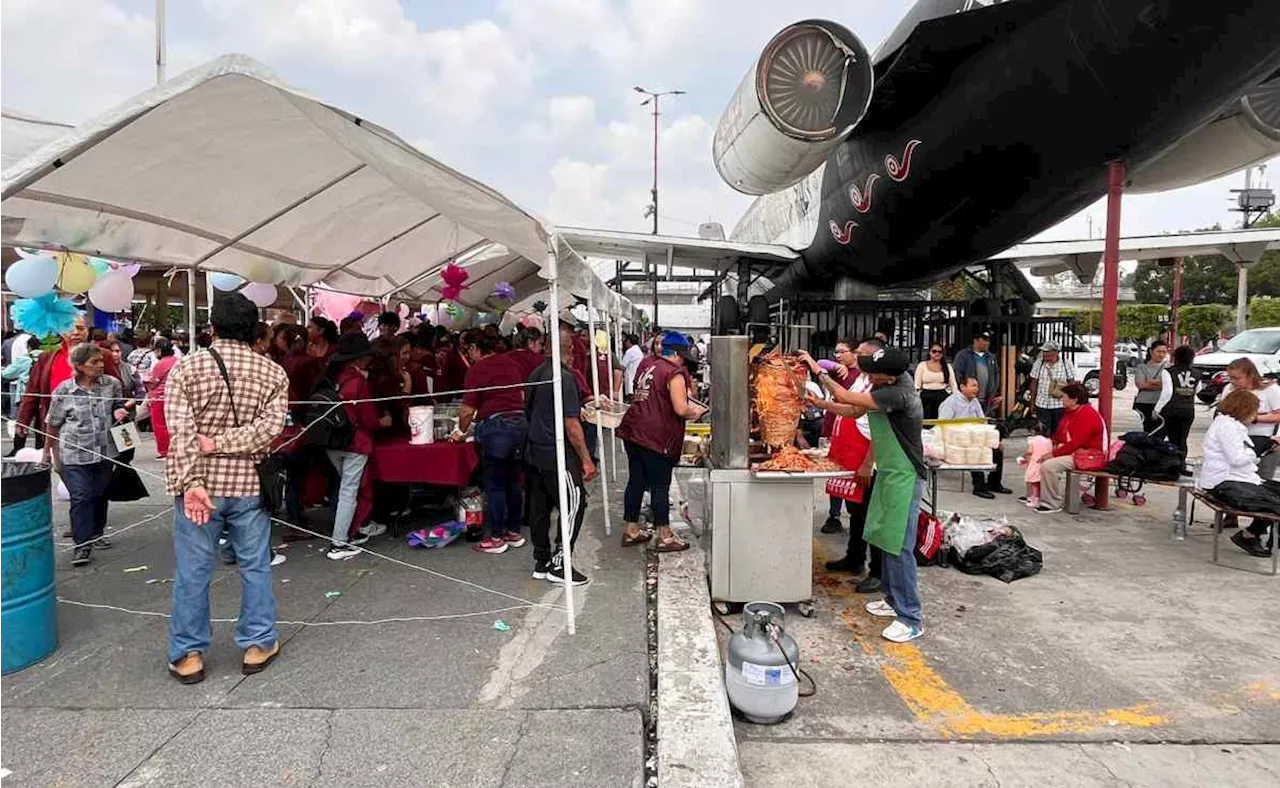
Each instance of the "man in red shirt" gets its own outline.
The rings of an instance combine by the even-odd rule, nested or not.
[[[29,382],[20,405],[15,433],[15,437],[25,437],[28,427],[56,435],[57,430],[47,426],[46,418],[50,407],[52,392],[64,381],[72,378],[73,372],[68,356],[70,349],[87,341],[88,334],[85,318],[78,313],[70,331],[62,335],[62,344],[56,351],[42,353],[34,363],[29,374]],[[60,455],[51,439],[44,442],[50,448],[55,465],[60,463]]]
[[[474,548],[480,552],[498,554],[525,544],[521,529],[523,499],[519,483],[519,468],[527,432],[527,423],[524,411],[524,384],[527,378],[509,353],[498,353],[499,340],[482,332],[474,338],[471,365],[467,372],[464,384],[465,392],[458,426],[464,434],[475,422],[475,436],[481,456],[482,473],[488,506],[486,521],[487,536]]]
[[[1074,452],[1080,449],[1106,450],[1107,440],[1107,427],[1101,416],[1090,403],[1087,389],[1081,383],[1069,383],[1062,387],[1060,398],[1065,411],[1053,438],[1053,457],[1041,463],[1041,503],[1036,511],[1043,513],[1061,513],[1064,500],[1066,471],[1074,467]]]

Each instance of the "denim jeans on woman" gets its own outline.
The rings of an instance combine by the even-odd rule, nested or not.
[[[902,550],[895,556],[883,551],[881,557],[881,579],[886,601],[897,612],[897,620],[914,627],[920,627],[922,620],[922,606],[918,595],[915,550],[920,505],[925,488],[925,480],[917,480],[909,510]]]
[[[654,526],[664,527],[670,525],[670,506],[669,491],[675,463],[667,457],[630,441],[623,441],[630,467],[628,481],[624,494],[624,521],[631,523],[638,522],[645,490],[649,491]]]
[[[365,518],[372,509],[372,500],[361,501],[363,476],[369,459],[368,455],[336,450],[328,450],[327,454],[330,461],[340,474],[339,488],[331,539],[333,544],[345,544],[352,536],[352,527],[361,509]],[[365,498],[372,498],[367,492],[371,485],[365,487]],[[356,525],[361,528],[365,523],[361,522]]]
[[[528,428],[524,415],[519,413],[490,416],[475,426],[475,436],[481,452],[481,468],[488,509],[485,528],[490,537],[501,538],[506,532],[521,533],[523,497],[520,484],[521,465]]]
[[[211,642],[210,585],[220,533],[226,528],[230,547],[234,552],[242,585],[240,610],[235,633],[235,643],[241,650],[255,645],[265,649],[271,648],[279,638],[275,627],[276,613],[270,569],[270,521],[258,497],[213,497],[215,509],[208,523],[198,526],[185,515],[182,497],[175,498],[174,544],[176,561],[168,662],[175,662],[191,651],[207,653]]]

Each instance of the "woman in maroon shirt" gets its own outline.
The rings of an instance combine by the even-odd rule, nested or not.
[[[328,558],[341,561],[359,553],[356,546],[364,543],[368,538],[385,532],[386,526],[369,521],[373,508],[372,477],[367,466],[373,450],[373,434],[376,429],[390,427],[390,417],[384,414],[380,419],[372,402],[367,377],[372,349],[368,340],[363,334],[353,333],[340,338],[331,359],[329,372],[334,380],[352,428],[352,437],[344,450],[327,449],[328,459],[340,474],[339,490]]]
[[[521,533],[522,494],[519,483],[519,467],[527,434],[527,424],[524,412],[524,377],[516,361],[506,353],[498,353],[498,340],[486,334],[479,334],[474,339],[471,364],[464,382],[465,393],[458,426],[463,433],[475,422],[475,436],[481,455],[482,474],[489,510],[486,517],[487,536],[474,548],[481,552],[496,554],[504,552],[510,547],[522,547],[526,541]]]
[[[387,431],[395,434],[408,432],[407,411],[410,401],[404,397],[412,392],[412,383],[410,375],[401,365],[408,352],[408,343],[404,338],[397,336],[379,338],[372,343],[373,359],[369,366],[369,385],[374,399],[383,400],[374,404],[379,416],[390,416],[391,426]]]
[[[699,418],[705,410],[688,399],[691,382],[685,364],[697,361],[686,337],[678,332],[664,332],[661,357],[644,359],[637,370],[633,400],[617,432],[623,440],[629,463],[629,477],[624,496],[624,531],[621,543],[625,546],[646,543],[652,534],[640,528],[638,521],[644,492],[649,490],[654,523],[659,531],[658,552],[684,551],[688,546],[670,530],[669,489],[673,470],[678,461],[683,442],[685,421]]]

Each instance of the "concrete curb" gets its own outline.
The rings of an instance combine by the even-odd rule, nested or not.
[[[731,715],[724,684],[718,643],[712,619],[705,569],[705,553],[694,543],[687,551],[659,555],[657,620],[658,632],[658,699],[657,764],[658,784],[664,788],[713,786],[736,788],[744,785]]]

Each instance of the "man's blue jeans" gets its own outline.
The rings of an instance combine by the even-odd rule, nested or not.
[[[207,524],[197,526],[184,514],[181,496],[175,499],[174,549],[176,561],[170,629],[169,662],[175,662],[193,650],[205,654],[211,645],[210,584],[216,561],[219,534],[227,527],[229,543],[235,554],[242,585],[241,607],[235,634],[236,645],[243,650],[253,645],[266,649],[277,643],[276,612],[270,568],[270,521],[258,497],[213,497],[215,510]]]
[[[910,626],[920,627],[922,622],[922,611],[917,586],[917,568],[915,558],[919,512],[922,498],[926,484],[924,480],[917,480],[908,514],[908,518],[902,551],[896,556],[882,550],[881,578],[886,602],[897,612],[897,619]]]

